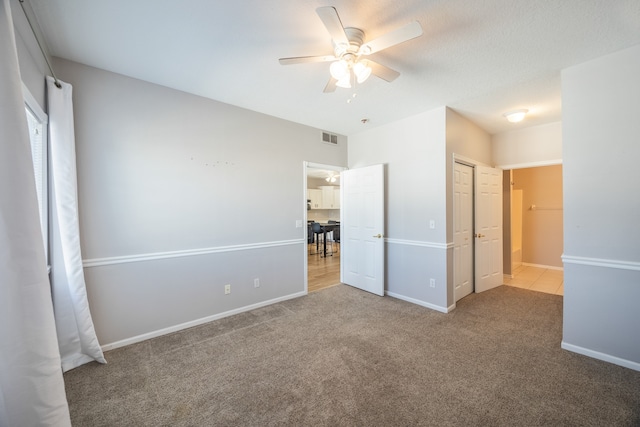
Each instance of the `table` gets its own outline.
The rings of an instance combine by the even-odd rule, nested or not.
[[[326,223],[319,223],[323,231],[323,257],[327,257],[326,246],[326,240],[327,232],[333,231],[336,226],[340,227],[340,223],[330,223],[332,224]],[[319,247],[319,243],[316,238],[316,251],[318,251]]]

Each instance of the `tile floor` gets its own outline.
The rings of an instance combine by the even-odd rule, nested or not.
[[[512,286],[542,292],[559,295],[563,295],[563,271],[530,266],[526,266],[522,265],[513,271],[513,278],[504,280],[504,285]]]

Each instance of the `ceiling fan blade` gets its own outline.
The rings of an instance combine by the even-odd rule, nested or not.
[[[379,37],[362,45],[360,52],[366,55],[371,54],[412,39],[421,36],[423,32],[422,28],[418,21],[413,21],[413,22]]]
[[[335,92],[337,80],[332,77],[331,77],[324,89],[323,91],[324,93],[328,93]]]
[[[287,65],[303,63],[326,62],[333,61],[337,59],[334,55],[327,55],[325,56],[312,56],[298,57],[280,58],[279,61],[281,65]]]
[[[372,74],[377,76],[388,82],[391,82],[397,78],[401,74],[399,72],[380,64],[373,61],[367,60],[367,64],[372,70]]]
[[[315,10],[322,21],[334,42],[339,43],[344,43],[348,46],[349,42],[343,26],[336,10],[334,7],[326,6],[328,7],[320,7]]]

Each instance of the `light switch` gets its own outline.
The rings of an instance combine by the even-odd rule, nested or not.
[[[430,230],[431,229],[435,229],[435,222],[434,220],[430,220],[429,223]]]
[[[302,228],[302,220],[296,220],[296,228]]]

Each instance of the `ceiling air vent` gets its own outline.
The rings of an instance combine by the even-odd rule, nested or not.
[[[326,132],[322,132],[322,141],[329,144],[337,145],[338,143],[337,135],[328,133]]]

